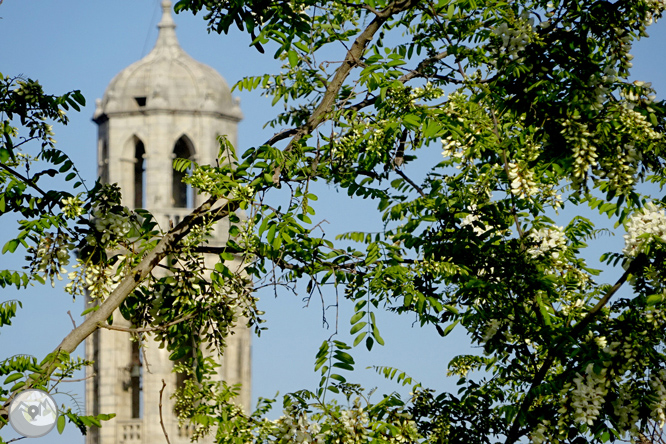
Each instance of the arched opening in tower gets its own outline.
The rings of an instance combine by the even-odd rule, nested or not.
[[[109,183],[109,158],[108,141],[105,139],[100,141],[99,151],[98,156],[98,176],[102,182],[106,184]]]
[[[144,208],[146,202],[145,201],[145,147],[143,143],[140,139],[136,138],[135,142],[133,183],[134,185],[134,199],[133,197],[134,208]]]
[[[192,208],[194,205],[194,191],[191,186],[182,181],[190,172],[190,168],[184,171],[179,171],[174,168],[172,171],[172,205],[176,208]],[[192,144],[187,136],[181,136],[176,143],[174,147],[173,154],[174,159],[180,158],[193,160],[194,154],[194,149]]]
[[[131,354],[130,375],[131,407],[131,418],[142,418],[142,407],[143,405],[141,396],[142,388],[142,378],[143,374],[142,369],[142,361],[139,341],[132,342]]]

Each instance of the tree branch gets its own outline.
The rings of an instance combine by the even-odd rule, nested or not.
[[[33,180],[26,177],[21,174],[12,168],[8,166],[1,162],[0,163],[0,167],[19,179],[21,182],[25,183],[34,189],[38,192],[43,196],[47,196],[46,192],[41,189]],[[57,205],[60,205],[59,201]]]
[[[413,187],[421,196],[421,197],[425,198],[427,197],[422,189],[416,184],[407,176],[404,173],[401,169],[397,168],[395,168],[396,173],[399,175]]]
[[[78,327],[68,334],[54,351],[54,361],[43,371],[43,376],[49,378],[61,362],[59,352],[71,353],[113,313],[125,299],[149,274],[172,250],[174,246],[188,234],[193,226],[200,221],[202,217],[213,211],[218,219],[239,209],[239,202],[229,201],[224,206],[217,209],[212,208],[218,201],[218,197],[211,197],[199,207],[194,210],[175,227],[163,236],[155,247],[145,255],[139,264],[126,275],[108,297],[98,310],[90,314],[88,318]],[[8,408],[16,393],[12,393],[0,409],[0,418],[5,419],[0,424],[0,430],[8,420]],[[29,381],[23,389],[29,388],[33,384]]]
[[[184,322],[193,318],[200,313],[195,313],[165,324],[161,326],[155,327],[134,328],[114,326],[106,323],[99,323],[98,327],[110,330],[117,331],[132,333],[141,333],[157,331],[163,331],[174,325]]]
[[[160,424],[165,437],[167,442],[167,444],[171,444],[164,424],[162,412],[162,403],[163,393],[166,387],[166,383],[163,378],[162,381],[162,387],[159,393],[159,406]]]
[[[532,399],[532,395],[536,389],[543,381],[548,372],[554,363],[559,352],[566,343],[577,339],[578,335],[589,325],[614,294],[618,291],[628,278],[640,265],[644,261],[639,255],[631,264],[628,268],[618,280],[586,315],[583,319],[574,326],[571,331],[563,335],[559,342],[556,345],[548,354],[543,364],[537,373],[518,410],[507,436],[506,444],[513,444],[520,438],[521,434],[520,430],[521,424],[520,417],[527,413],[531,405]]]
[[[359,64],[367,45],[371,41],[375,34],[390,17],[418,4],[418,0],[399,0],[393,2],[383,10],[378,12],[374,18],[355,40],[341,65],[337,70],[332,80],[328,85],[324,94],[319,104],[312,113],[305,124],[295,130],[293,137],[284,151],[289,153],[294,146],[305,136],[309,134],[325,120],[328,113],[332,111],[336,98],[346,79],[353,68]],[[273,175],[273,180],[275,184],[279,183],[282,171],[282,166],[276,166]]]

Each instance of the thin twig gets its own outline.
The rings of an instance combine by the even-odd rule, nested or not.
[[[67,313],[69,316],[72,322],[74,329],[78,328],[77,327],[74,319],[72,315],[70,310],[68,310]]]
[[[157,331],[164,331],[169,327],[183,322],[193,318],[199,313],[194,313],[181,318],[158,327],[131,328],[115,326],[107,324],[102,323],[98,323],[99,328],[104,328],[110,330],[133,333],[141,333]]]
[[[93,377],[97,376],[97,372],[83,378],[77,379],[62,379],[50,378],[51,381],[58,382],[68,383],[79,382],[84,381],[88,379],[92,379]]]
[[[407,176],[398,168],[395,168],[396,173],[399,175],[406,181],[415,189],[416,189],[421,196],[421,197],[426,198],[426,196],[423,190],[417,185]]]
[[[140,349],[142,354],[143,360],[143,362],[146,368],[147,373],[152,374],[145,349],[145,348],[142,344],[143,339],[141,335],[139,335],[140,345]]]
[[[162,404],[163,392],[166,387],[166,383],[163,378],[162,381],[163,384],[162,387],[159,393],[160,397],[159,398],[159,407],[160,423],[167,442],[167,444],[171,444],[163,421],[162,408]]]
[[[46,197],[47,196],[46,192],[39,187],[33,180],[26,177],[22,175],[15,170],[11,168],[3,163],[0,163],[0,167],[16,177],[22,182],[25,183],[37,191],[42,195]],[[57,205],[61,205],[59,201]]]

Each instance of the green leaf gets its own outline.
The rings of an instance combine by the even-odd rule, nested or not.
[[[382,337],[380,336],[379,331],[376,325],[374,325],[373,328],[372,335],[379,345],[385,345],[385,343]]]
[[[363,329],[367,324],[367,322],[361,322],[356,324],[351,328],[350,333],[352,335]]]
[[[14,373],[6,378],[4,382],[4,384],[8,384],[22,378],[24,375],[21,373]]]
[[[10,156],[10,151],[5,148],[0,148],[0,163],[7,163],[8,160],[9,162]]]
[[[346,380],[343,376],[336,374],[332,374],[330,375],[331,379],[332,379],[336,380],[342,383],[345,383],[346,381]]]
[[[342,362],[337,362],[333,364],[333,368],[334,367],[350,371],[353,371],[354,369],[352,365]]]
[[[298,64],[299,59],[298,55],[295,50],[291,50],[287,52],[289,63],[292,68],[296,67]]]
[[[459,322],[459,320],[457,320],[455,321],[446,327],[441,335],[442,336],[444,337],[451,333],[451,332]]]
[[[345,352],[338,350],[334,353],[335,358],[342,362],[350,364],[354,364],[354,361],[353,357],[349,354]]]
[[[664,295],[662,294],[655,294],[647,297],[646,301],[646,305],[649,306],[653,306],[662,303],[664,300]]]
[[[59,434],[62,434],[64,430],[66,423],[66,417],[63,415],[59,415],[58,419],[57,420],[57,429]]]
[[[355,347],[364,339],[367,334],[367,331],[364,331],[356,337],[353,343],[354,348]]]
[[[8,251],[11,253],[14,253],[19,244],[19,240],[15,239],[12,239],[5,244],[2,251],[2,255]]]
[[[354,325],[366,315],[366,312],[364,311],[360,311],[356,313],[355,313],[350,320],[350,324]]]
[[[224,261],[232,261],[234,260],[234,256],[232,253],[226,252],[224,252],[220,254],[220,259]]]

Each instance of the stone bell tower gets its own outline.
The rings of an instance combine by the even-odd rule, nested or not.
[[[190,158],[200,164],[215,164],[219,149],[218,136],[225,135],[235,147],[237,142],[237,125],[242,117],[238,101],[233,99],[227,83],[214,69],[196,61],[184,52],[177,40],[170,2],[165,0],[162,4],[163,13],[155,46],[150,53],[115,76],[97,106],[93,119],[98,126],[98,173],[103,182],[120,184],[123,194],[123,204],[131,208],[148,209],[163,228],[168,228],[170,223],[176,224],[204,199],[181,181],[183,174],[173,170],[173,159]],[[115,412],[117,416],[100,429],[92,428],[86,438],[86,444],[149,444],[166,442],[160,424],[158,404],[162,378],[168,383],[163,398],[163,419],[172,444],[189,443],[189,432],[178,428],[170,396],[179,382],[165,349],[159,349],[154,341],[145,341],[146,347],[140,350],[127,333],[101,329],[94,333],[86,342],[87,358],[95,362],[86,385],[86,414]],[[230,384],[243,383],[239,404],[249,411],[251,378],[250,345],[250,331],[240,326],[235,335],[229,336],[220,369],[220,378]],[[222,244],[228,234],[227,225],[222,220],[210,245]]]

